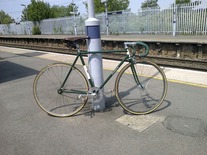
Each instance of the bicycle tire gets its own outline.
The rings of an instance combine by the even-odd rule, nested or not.
[[[139,79],[140,83],[136,82],[131,68],[132,64],[130,63],[123,67],[121,71],[119,73],[116,79],[115,86],[115,93],[118,101],[123,109],[132,114],[139,115],[147,114],[152,112],[154,111],[161,105],[165,98],[167,93],[167,79],[163,71],[159,66],[152,62],[146,61],[138,61],[134,66]]]
[[[80,95],[81,94],[57,93],[60,88],[71,66],[70,64],[62,63],[55,63],[47,66],[43,68],[35,78],[33,85],[33,94],[36,101],[40,108],[44,111],[50,115],[58,117],[66,117],[71,116],[75,114],[81,110],[85,105],[87,101],[87,99],[83,100],[78,99],[78,95]],[[76,89],[87,92],[89,89],[88,83],[85,76],[84,75],[78,68],[74,67],[73,67],[72,71],[69,76],[68,79],[65,84],[64,89]]]

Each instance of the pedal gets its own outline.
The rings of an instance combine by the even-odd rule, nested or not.
[[[86,101],[88,99],[87,95],[83,95],[82,94],[78,95],[77,99],[82,101]]]
[[[110,89],[112,90],[108,90],[107,92],[104,92],[104,96],[105,94],[106,96],[110,94],[110,96],[113,96],[115,91],[114,89]]]

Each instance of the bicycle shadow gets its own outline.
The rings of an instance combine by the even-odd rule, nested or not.
[[[105,111],[100,111],[103,113],[113,110],[114,108],[121,107],[117,100],[116,96],[115,95],[110,97],[105,97],[105,106],[106,106],[104,110]],[[86,104],[86,105],[80,112],[73,116],[71,117],[81,116],[85,116],[93,118],[95,116],[96,112],[92,109],[92,105]],[[165,99],[161,105],[155,110],[152,112],[150,113],[155,113],[163,110],[171,106],[171,102],[170,101]],[[134,115],[130,113],[123,109],[123,113],[129,115]]]
[[[112,109],[117,107],[121,107],[117,100],[116,96],[111,96],[113,97],[107,97],[106,100],[106,109]],[[172,103],[168,100],[165,99],[161,105],[155,110],[150,113],[155,113],[163,110],[166,109],[171,106]],[[134,115],[130,113],[123,109],[123,113],[125,114],[132,115]]]

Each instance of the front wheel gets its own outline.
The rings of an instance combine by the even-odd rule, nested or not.
[[[162,69],[158,66],[152,62],[144,61],[140,61],[142,62],[137,62],[134,64],[130,63],[125,66],[119,73],[116,80],[115,84],[116,96],[118,101],[122,107],[124,109],[128,112],[132,114],[147,114],[157,109],[161,104],[165,98],[167,91],[167,80],[165,75]]]
[[[70,64],[60,63],[57,63],[49,65],[42,69],[36,77],[33,84],[33,91],[34,97],[37,103],[40,107],[43,110],[47,113],[53,116],[60,117],[72,116],[78,112],[83,108],[87,101],[87,99],[83,100],[81,100],[79,96],[80,96],[82,92],[87,92],[89,88],[87,81],[85,77],[81,71],[77,68],[73,67],[64,86],[61,89],[61,86],[71,68]]]

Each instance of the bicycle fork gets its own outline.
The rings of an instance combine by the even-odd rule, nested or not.
[[[144,88],[144,87],[141,83],[138,77],[137,72],[134,65],[134,62],[131,63],[131,68],[134,79],[138,86],[142,88],[143,90]]]

